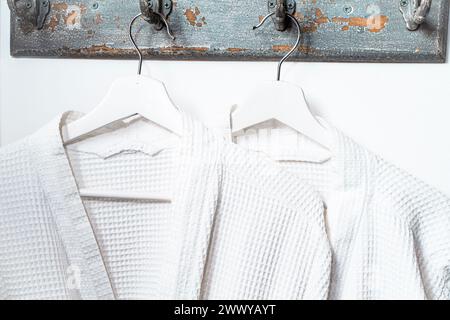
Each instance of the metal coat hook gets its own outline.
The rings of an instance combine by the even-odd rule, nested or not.
[[[137,19],[142,18],[146,21],[150,23],[155,25],[155,30],[160,30],[165,27],[168,35],[172,40],[176,39],[172,33],[169,25],[167,19],[172,10],[173,6],[172,0],[140,0],[140,5],[141,13],[135,16],[131,21],[129,25],[129,37],[139,57],[138,71],[138,75],[141,75],[142,71],[143,59],[143,55],[136,42],[132,34],[132,29],[134,24]]]
[[[129,25],[129,38],[131,41],[135,49],[138,54],[139,58],[138,71],[138,75],[141,75],[142,71],[143,59],[143,55],[136,42],[132,34],[132,29],[134,24],[137,19],[142,18],[147,21],[146,16],[141,11],[141,13],[135,16],[131,21]],[[168,23],[166,19],[163,15],[158,15],[159,18],[163,24],[166,28],[167,33],[171,38],[173,41],[175,38],[171,31]]]
[[[43,28],[46,18],[49,14],[51,5],[50,0],[7,0],[8,5],[11,11],[21,22],[30,26],[28,29],[37,29],[39,30]]]
[[[432,3],[432,0],[400,0],[400,9],[403,14],[408,30],[414,31],[418,29],[420,25],[424,23],[430,11]]]
[[[294,14],[296,9],[296,4],[295,0],[268,0],[268,8],[270,13],[274,13],[273,16],[273,20],[277,31],[284,31],[287,29],[289,20],[287,14]]]
[[[278,64],[277,75],[277,81],[280,81],[281,77],[281,73],[282,65],[298,48],[300,44],[301,40],[301,27],[298,21],[292,14],[286,12],[286,16],[293,21],[296,26],[298,33],[296,42],[292,49],[280,60]],[[253,27],[253,30],[260,28],[269,18],[277,14],[275,13],[277,12],[272,12],[265,16],[262,20],[258,25]]]
[[[148,22],[155,25],[155,30],[162,30],[162,28],[166,27],[170,36],[170,32],[171,33],[168,26],[167,19],[171,12],[173,8],[173,4],[172,0],[139,0],[142,17]]]

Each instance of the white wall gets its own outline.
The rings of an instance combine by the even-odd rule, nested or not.
[[[286,63],[282,78],[302,85],[314,110],[359,142],[388,160],[416,175],[450,195],[450,65],[334,64],[310,63]],[[87,111],[98,103],[115,77],[135,73],[136,61],[112,61],[12,59],[9,55],[9,12],[5,1],[0,2],[0,140],[2,144],[10,143],[34,131],[61,112],[70,109]],[[274,78],[276,64],[268,62],[247,63],[217,62],[147,62],[143,71],[165,82],[175,102],[182,107],[193,112],[208,124],[214,125],[216,118],[242,95],[251,82]]]

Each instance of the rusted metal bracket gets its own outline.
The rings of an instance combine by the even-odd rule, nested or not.
[[[173,8],[173,4],[172,0],[139,0],[140,8],[144,19],[148,22],[155,25],[155,30],[161,30],[165,25],[160,17],[167,19],[171,12]]]
[[[296,5],[295,0],[268,0],[268,5],[269,13],[275,12],[273,19],[275,25],[276,31],[285,31],[289,24],[290,20],[287,15],[287,13],[292,15],[295,13]]]
[[[413,31],[417,30],[420,26],[420,25],[424,23],[430,11],[432,3],[432,0],[400,0],[400,9],[403,14],[404,19],[406,23],[408,30]]]
[[[8,5],[11,11],[22,25],[23,28],[29,29],[37,29],[39,30],[43,28],[46,18],[50,11],[50,0],[7,0]]]

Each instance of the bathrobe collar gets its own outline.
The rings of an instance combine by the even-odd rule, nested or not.
[[[327,235],[332,245],[333,252],[331,285],[329,295],[331,299],[340,295],[336,288],[342,288],[334,284],[345,282],[345,277],[353,277],[347,272],[351,268],[346,268],[346,264],[350,263],[351,253],[357,244],[352,240],[355,234],[359,234],[363,243],[372,240],[364,238],[368,236],[367,223],[364,223],[367,216],[365,212],[373,191],[375,177],[373,173],[377,165],[378,158],[321,117],[320,122],[330,134],[331,140],[329,154],[325,153],[314,144],[309,144],[306,151],[295,145],[296,142],[288,139],[284,140],[283,152],[289,155],[287,159],[282,156],[276,151],[274,155],[267,152],[266,156],[273,160],[286,161],[295,161],[315,163],[319,165],[327,160],[331,171],[332,178],[330,188],[331,192],[327,196],[327,206],[324,202],[325,210],[324,214],[327,225]],[[288,150],[290,142],[294,143],[292,150]],[[227,137],[231,137],[231,131],[228,127]],[[246,148],[252,150],[251,142]],[[266,137],[263,132],[262,136],[263,142]],[[318,195],[320,191],[314,190]],[[279,146],[275,145],[274,150]],[[325,198],[321,198],[325,203]]]
[[[201,295],[201,287],[213,223],[220,176],[221,140],[215,138],[198,122],[183,114],[183,132],[178,163],[178,182],[173,193],[172,213],[175,221],[171,227],[171,240],[167,245],[167,258],[162,263],[166,276],[163,296],[175,299],[198,299]],[[70,295],[85,299],[112,299],[116,298],[108,272],[105,266],[96,237],[82,201],[74,175],[62,141],[61,128],[73,116],[73,112],[66,112],[30,137],[29,142],[36,151],[32,156],[43,191],[50,207],[68,259],[69,271],[78,272],[80,276],[79,287],[71,290]]]

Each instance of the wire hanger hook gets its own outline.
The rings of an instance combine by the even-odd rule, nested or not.
[[[132,34],[132,29],[134,24],[137,19],[142,18],[145,20],[144,17],[143,13],[139,13],[141,14],[136,15],[131,21],[129,25],[129,37],[139,57],[138,74],[139,75],[141,75],[142,71],[143,59],[143,55],[136,42]],[[166,29],[167,33],[172,40],[175,40],[175,37],[171,31],[167,21],[165,17],[161,14],[157,12],[154,12],[154,14],[157,14],[166,27]]]
[[[289,13],[286,13],[286,16],[290,18],[293,21],[297,28],[298,33],[297,40],[293,48],[280,60],[278,64],[277,75],[277,81],[280,81],[281,77],[281,71],[283,63],[297,50],[300,44],[301,40],[301,27],[298,21],[294,16]],[[260,28],[269,18],[276,14],[276,12],[272,12],[265,16],[259,24],[253,27],[253,30]]]

